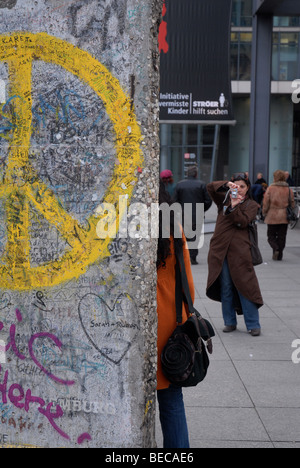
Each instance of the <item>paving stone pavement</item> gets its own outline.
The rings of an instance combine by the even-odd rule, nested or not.
[[[204,245],[198,257],[199,265],[192,267],[196,291],[195,306],[204,317],[209,319],[215,328],[214,350],[207,379],[196,387],[184,390],[185,403],[192,448],[300,448],[300,364],[293,363],[292,354],[300,360],[300,342],[292,348],[294,341],[300,338],[300,229],[288,230],[287,245],[282,262],[272,261],[272,252],[267,242],[267,225],[258,224],[259,241],[264,260],[264,264],[256,268],[265,304],[260,311],[262,333],[261,337],[253,337],[247,333],[243,318],[239,318],[238,330],[230,335],[222,333],[223,323],[221,312],[221,305],[208,299],[205,293],[207,277],[207,256],[211,234],[206,234]],[[162,435],[157,416],[157,446],[162,448]]]

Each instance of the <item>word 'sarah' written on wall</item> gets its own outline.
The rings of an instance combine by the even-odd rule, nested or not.
[[[150,447],[154,445],[154,423],[156,372],[156,240],[141,238],[98,238],[96,230],[99,219],[99,205],[106,203],[117,206],[120,196],[131,202],[153,203],[157,201],[157,183],[159,167],[158,114],[158,28],[162,2],[158,0],[3,0],[0,4],[0,447]],[[114,223],[118,227],[124,213],[116,207]]]

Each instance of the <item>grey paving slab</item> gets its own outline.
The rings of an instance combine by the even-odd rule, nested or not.
[[[258,341],[270,342],[279,343],[290,343],[296,338],[297,334],[292,330],[288,321],[286,323],[279,317],[273,315],[273,317],[265,317],[261,316],[262,334]]]
[[[269,409],[265,408],[258,408],[257,410],[260,417],[272,441],[277,442],[289,442],[290,444],[286,445],[286,448],[290,448],[291,445],[298,444],[298,447],[300,447],[300,408],[274,408],[270,411]]]
[[[191,408],[187,407],[186,411],[189,424],[189,431],[191,440],[198,441],[204,440],[209,441],[217,440],[240,441],[270,442],[270,439],[259,416],[254,408],[225,408],[221,407],[209,408]]]
[[[260,317],[274,317],[274,312],[273,308],[269,307],[266,303],[263,307],[261,307],[259,311]]]
[[[192,408],[201,407],[220,407],[239,408],[243,407],[248,408],[253,408],[253,404],[244,385],[239,376],[232,362],[213,361],[207,377],[200,385],[195,388],[189,388],[184,390],[184,392],[186,407]]]
[[[249,441],[245,441],[223,440],[225,441],[219,440],[210,441],[202,440],[195,440],[191,439],[191,444],[193,448],[212,449],[267,449],[274,448],[274,444],[271,442]],[[300,448],[298,447],[282,447],[285,448]],[[280,446],[277,448],[281,448]]]
[[[235,365],[241,379],[244,383],[250,396],[256,407],[285,408],[300,408],[300,367],[294,364],[291,360],[286,362],[278,361],[264,361],[246,362],[236,361]],[[300,432],[300,418],[298,422]]]
[[[287,309],[289,303],[296,307],[300,307],[300,295],[299,290],[295,289],[287,291],[280,291],[280,295],[277,291],[263,291],[263,298],[265,303],[270,307],[280,307],[283,309]],[[275,287],[277,285],[274,285],[274,289]]]
[[[267,361],[282,361],[291,362],[291,357],[292,351],[291,347],[285,343],[273,343],[257,342],[254,344],[249,342],[238,345],[236,343],[228,344],[227,343],[226,350],[228,354],[233,361],[260,361],[262,360]]]
[[[213,345],[214,351],[212,356],[210,356],[211,365],[211,369],[213,369],[215,365],[214,362],[217,361],[230,361],[231,359],[226,348],[225,348],[223,344],[220,340],[219,341],[218,336],[214,339],[214,343]]]

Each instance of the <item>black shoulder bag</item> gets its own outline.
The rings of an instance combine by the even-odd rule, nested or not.
[[[287,219],[289,223],[291,223],[297,221],[299,218],[299,211],[297,205],[295,209],[292,208],[291,190],[289,187],[289,203],[287,209]]]
[[[203,319],[199,312],[194,308],[191,297],[185,267],[182,247],[180,239],[180,243],[175,241],[176,267],[176,308],[177,326],[167,343],[161,355],[162,369],[165,376],[172,384],[178,387],[192,387],[203,381],[206,376],[210,362],[207,352],[213,354],[212,338],[216,335],[209,321]],[[188,306],[190,316],[186,323],[182,324],[182,308],[183,300]]]
[[[258,236],[257,225],[255,221],[252,221],[249,225],[248,227],[249,237],[251,245],[251,253],[253,266],[257,266],[262,264],[263,263],[263,259],[258,243]]]

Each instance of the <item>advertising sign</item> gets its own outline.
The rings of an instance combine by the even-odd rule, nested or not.
[[[165,0],[163,8],[163,19],[160,29],[159,41],[161,58],[160,121],[165,122],[191,121],[195,122],[232,124],[234,119],[232,110],[230,68],[231,0]]]

